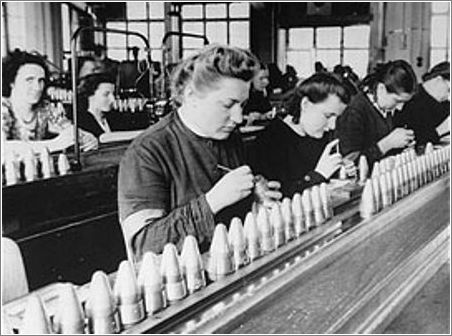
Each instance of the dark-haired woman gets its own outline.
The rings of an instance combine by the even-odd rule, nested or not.
[[[419,85],[418,91],[414,96],[403,108],[402,112],[397,115],[397,124],[403,127],[405,126],[413,130],[415,135],[416,145],[421,146],[429,142],[438,143],[441,135],[438,131],[441,124],[449,124],[447,117],[450,116],[450,62],[442,62],[435,66],[422,77],[423,83]],[[450,132],[450,126],[443,127]]]
[[[342,159],[336,148],[338,141],[329,142],[324,132],[334,129],[336,118],[343,112],[349,100],[349,93],[341,80],[333,74],[323,72],[314,75],[302,82],[295,90],[288,107],[288,115],[282,119],[274,119],[266,129],[258,138],[253,152],[249,152],[250,160],[254,171],[267,177],[281,182],[281,190],[284,195],[289,196],[313,185],[325,182],[337,171],[342,164]]]
[[[115,90],[115,82],[114,78],[106,74],[92,74],[85,77],[83,83],[79,89],[79,98],[80,102],[79,107],[79,117],[78,124],[80,128],[92,134],[98,139],[101,134],[112,131],[108,119],[108,114],[112,109],[115,98],[114,94]]]
[[[404,103],[410,100],[416,91],[417,83],[415,74],[408,62],[401,60],[397,60],[383,65],[363,79],[361,85],[363,91],[355,95],[337,123],[337,133],[340,140],[340,147],[341,153],[352,160],[358,159],[361,154],[365,155],[370,165],[385,156],[394,154],[393,150],[401,149],[412,144],[415,135],[412,130],[401,128],[394,128],[392,119],[395,111],[402,108]]]
[[[129,255],[139,260],[145,252],[150,250],[160,253],[166,243],[171,242],[180,248],[186,235],[195,235],[202,251],[206,251],[209,247],[216,223],[229,224],[233,216],[245,215],[241,210],[249,211],[251,204],[247,199],[254,189],[254,177],[250,168],[245,165],[241,140],[235,128],[243,121],[242,109],[248,97],[250,82],[257,69],[257,59],[248,51],[227,46],[211,45],[182,62],[173,73],[172,92],[177,109],[142,133],[129,147],[120,163],[118,182],[118,200],[120,221],[126,238]],[[281,196],[275,192],[274,197]]]
[[[39,151],[44,145],[51,152],[60,151],[72,145],[74,141],[73,129],[69,121],[61,116],[54,116],[51,111],[50,106],[44,98],[44,94],[49,75],[47,67],[44,61],[41,57],[18,50],[15,51],[2,60],[2,140],[7,148],[15,152],[22,148],[29,147],[35,151]],[[89,134],[82,132],[81,137],[81,148],[86,151],[94,148],[97,140]]]
[[[243,110],[243,114],[248,118],[247,123],[249,125],[254,123],[254,121],[267,120],[267,114],[271,111],[272,107],[266,89],[269,84],[269,72],[267,67],[262,63],[260,63],[260,67],[256,75],[252,78],[251,85],[248,100],[245,105]]]

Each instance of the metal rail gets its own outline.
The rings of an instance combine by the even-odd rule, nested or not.
[[[92,31],[107,32],[128,35],[135,35],[142,39],[146,47],[145,50],[147,53],[146,61],[150,70],[149,80],[149,84],[150,95],[153,96],[153,77],[151,53],[149,42],[145,36],[137,32],[97,27],[79,27],[74,33],[71,38],[71,61],[72,67],[71,71],[72,79],[72,91],[73,102],[72,106],[75,143],[75,156],[72,169],[77,171],[81,170],[80,151],[80,144],[78,132],[78,118],[77,114],[78,110],[77,93],[77,59],[78,59],[76,50],[77,48],[77,40],[82,31]]]
[[[166,48],[166,43],[168,39],[169,38],[173,36],[186,37],[190,37],[199,39],[203,39],[204,45],[208,45],[210,43],[209,42],[208,38],[204,35],[195,34],[191,33],[178,32],[174,31],[171,31],[166,33],[162,39],[162,42],[161,47],[163,51],[162,54],[162,68],[163,66],[162,73],[163,73],[162,82],[161,93],[163,97],[160,98],[166,99],[166,91],[165,93],[167,83],[166,76],[166,69],[168,64],[167,63],[166,52],[171,48]],[[180,53],[179,55],[180,59],[182,56]]]

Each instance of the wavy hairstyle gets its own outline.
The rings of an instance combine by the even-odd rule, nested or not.
[[[307,97],[312,103],[319,103],[325,101],[329,95],[337,95],[344,104],[348,104],[350,100],[350,93],[341,78],[333,73],[325,72],[321,72],[315,74],[301,82],[294,90],[286,105],[287,113],[292,116],[293,123],[298,123],[300,119],[301,109],[301,101],[303,97]]]
[[[440,63],[436,65],[429,71],[422,76],[422,80],[425,81],[440,76],[444,79],[450,81],[450,62],[445,61]]]
[[[8,53],[2,60],[2,97],[10,97],[11,93],[11,85],[15,80],[18,72],[21,67],[26,64],[35,64],[43,68],[45,75],[46,85],[49,79],[49,70],[44,60],[41,56],[22,51],[20,49],[16,49],[12,52]],[[40,100],[37,104],[41,103],[45,96],[46,89],[44,89]]]
[[[108,73],[93,73],[95,74],[90,74],[84,77],[81,83],[78,88],[78,109],[81,111],[86,111],[89,106],[89,97],[93,95],[96,91],[101,83],[108,83],[115,84],[115,77]]]
[[[412,94],[416,92],[417,86],[417,78],[410,64],[403,60],[392,61],[378,65],[374,71],[366,76],[362,81],[361,88],[364,92],[368,92],[375,94],[377,86],[380,83],[384,84],[388,92],[399,94],[403,93]]]
[[[259,61],[251,52],[239,48],[222,45],[210,45],[202,50],[198,53],[186,59],[179,64],[173,72],[171,89],[173,105],[177,107],[181,106],[183,102],[183,93],[189,82],[197,92],[205,92],[213,88],[222,78],[236,78],[248,82],[254,77],[259,68]]]

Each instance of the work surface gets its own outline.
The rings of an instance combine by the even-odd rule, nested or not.
[[[221,330],[221,332],[266,334],[277,333],[347,333],[382,330],[384,320],[376,321],[378,310],[363,321],[364,316],[377,308],[382,310],[395,308],[398,299],[405,302],[408,297],[402,298],[421,284],[423,276],[428,276],[439,254],[440,265],[450,252],[449,186],[442,188],[441,184],[450,183],[448,179],[439,182],[434,186],[402,201],[397,209],[388,209],[370,222],[363,222],[342,236],[330,248],[330,252],[325,248],[321,260],[311,268],[294,276],[289,285],[267,297],[259,306],[247,311],[238,319]],[[394,307],[380,307],[385,301],[394,303]],[[438,193],[434,191],[437,187],[444,189]],[[391,297],[387,297],[392,290]]]

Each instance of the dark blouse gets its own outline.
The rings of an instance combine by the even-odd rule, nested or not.
[[[131,117],[125,113],[115,111],[111,111],[104,114],[109,127],[111,131],[122,131],[131,130]],[[78,114],[78,124],[79,128],[91,133],[99,138],[101,134],[105,133],[104,129],[99,124],[93,114],[87,111],[85,111]],[[144,127],[136,127],[136,129],[141,129]]]
[[[281,190],[284,196],[292,196],[295,192],[300,191],[313,185],[326,181],[322,175],[314,171],[318,161],[327,143],[327,138],[317,139],[307,136],[300,136],[294,131],[283,121],[277,118],[271,121],[269,125],[258,138],[253,151],[248,154],[250,163],[255,174],[261,174],[269,180],[276,180],[281,182]]]
[[[339,146],[341,153],[345,156],[354,153],[353,160],[358,159],[361,154],[366,156],[371,167],[375,161],[379,160],[384,156],[377,145],[378,141],[389,134],[393,128],[392,122],[390,122],[386,119],[383,116],[370,101],[365,93],[360,92],[354,96],[342,115],[338,118],[336,128],[338,137],[340,140]],[[397,151],[391,150],[385,156],[392,155]]]
[[[429,94],[427,92],[421,84],[419,88],[417,92],[410,101],[405,104],[400,114],[396,115],[395,122],[398,126],[403,127],[405,126],[410,129],[414,130],[417,145],[425,145],[427,142],[438,143],[441,135],[437,133],[436,128],[450,115],[450,102],[440,103]]]
[[[133,141],[120,162],[118,182],[118,200],[120,220],[127,239],[136,257],[140,259],[143,253],[150,250],[160,254],[165,244],[171,242],[181,247],[185,236],[191,234],[197,238],[201,251],[207,251],[214,230],[215,224],[221,222],[228,226],[233,216],[243,217],[251,207],[251,201],[247,199],[224,209],[214,216],[205,198],[205,194],[225,173],[217,168],[218,164],[231,168],[237,168],[243,164],[244,154],[240,135],[235,133],[225,140],[219,141],[198,136],[184,125],[177,112],[173,112],[151,127]],[[143,210],[149,215],[146,219],[146,223],[137,227],[132,223],[124,226],[124,219]]]
[[[270,111],[272,108],[271,104],[267,96],[265,96],[263,91],[259,91],[252,88],[251,87],[248,100],[245,106],[244,105],[243,113],[246,115],[252,112],[259,112],[263,114]]]

